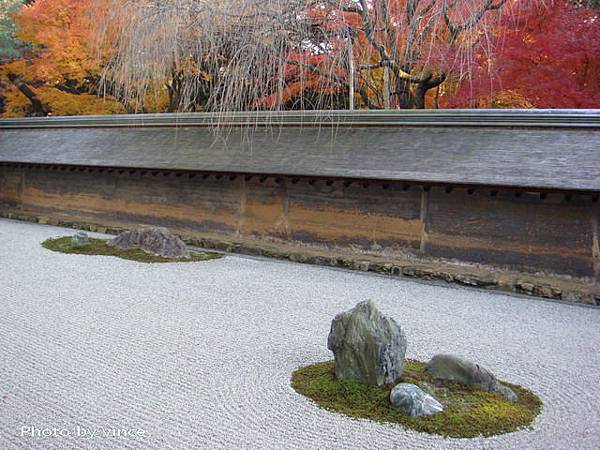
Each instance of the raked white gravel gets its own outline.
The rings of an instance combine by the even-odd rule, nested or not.
[[[284,449],[337,448],[428,448],[600,449],[600,309],[518,297],[489,292],[290,263],[229,256],[223,259],[197,263],[148,265],[109,257],[65,255],[44,250],[39,244],[48,237],[74,234],[73,230],[0,220],[0,448],[102,448],[178,449],[189,448],[261,448]],[[369,298],[401,324],[409,339],[408,357],[426,360],[437,352],[454,353],[478,360],[501,378],[532,389],[544,400],[543,412],[530,429],[497,437],[455,440],[408,431],[400,427],[353,419],[318,408],[290,388],[290,373],[297,367],[332,358],[325,345],[333,315]],[[105,437],[104,433],[129,435]]]

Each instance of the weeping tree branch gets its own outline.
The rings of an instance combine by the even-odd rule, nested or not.
[[[450,7],[447,5],[452,5],[453,8],[456,4],[457,0],[454,0],[444,7],[443,13],[445,22],[451,34],[451,42],[455,43],[461,33],[468,29],[472,29],[477,23],[481,21],[487,12],[498,10],[505,4],[507,0],[485,0],[484,4],[475,14],[470,17],[470,19],[461,24],[456,24],[450,19],[449,14]]]
[[[380,102],[389,107],[391,94],[397,98],[399,107],[423,107],[427,91],[440,85],[458,67],[468,64],[473,43],[484,36],[489,23],[484,19],[488,12],[500,10],[507,0],[411,0],[392,4],[388,0],[195,0],[144,1],[96,0],[106,9],[106,1],[110,2],[113,15],[108,17],[105,30],[117,23],[118,34],[104,33],[105,38],[115,37],[116,54],[107,67],[103,79],[118,98],[133,104],[144,104],[139,99],[157,86],[166,86],[171,96],[171,109],[190,109],[199,108],[216,111],[253,109],[266,98],[279,99],[269,104],[269,108],[283,108],[283,92],[297,75],[286,73],[290,66],[302,67],[297,85],[314,73],[323,79],[322,87],[331,82],[348,88],[350,82],[339,73],[346,73],[349,53],[354,53],[353,62],[357,73],[355,90],[366,107],[377,108]],[[452,61],[432,63],[440,47],[449,45],[456,51]],[[329,95],[317,90],[310,95],[312,100]],[[353,52],[347,51],[348,38],[353,40]],[[200,69],[207,82],[202,82],[198,73]]]
[[[346,88],[350,87],[349,81],[345,78],[339,75],[325,71],[313,64],[297,61],[288,61],[287,64],[297,66],[311,71],[322,76],[327,79],[331,79],[337,83],[342,85]],[[371,102],[365,88],[359,84],[360,85],[355,85],[355,88],[369,109],[379,109],[381,108]]]

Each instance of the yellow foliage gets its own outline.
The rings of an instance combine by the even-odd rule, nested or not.
[[[510,90],[503,90],[498,93],[491,99],[489,107],[500,108],[532,108],[535,106],[527,98],[517,92]]]
[[[33,72],[28,68],[31,64],[30,62],[23,60],[16,60],[11,62],[0,65],[0,76],[5,76],[10,73],[14,74],[18,74],[22,76],[24,82],[29,83],[33,82],[35,79]]]
[[[122,114],[126,112],[123,105],[110,98],[105,99],[99,98],[93,95],[83,94],[76,95],[64,92],[52,87],[47,86],[43,86],[35,90],[41,101],[50,106],[53,116],[91,115]],[[29,100],[15,88],[13,88],[4,93],[7,103],[5,112],[3,117],[22,117],[27,116],[30,105]]]
[[[169,106],[169,95],[167,89],[154,86],[148,89],[146,93],[140,101],[136,101],[134,100],[130,101],[129,106],[134,112],[154,113],[158,113],[167,111]]]
[[[144,112],[149,113],[157,113],[164,112],[168,110],[169,102],[169,97],[168,92],[164,91],[160,92],[160,94],[149,93],[145,96],[144,103]]]

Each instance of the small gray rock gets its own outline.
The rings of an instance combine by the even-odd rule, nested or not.
[[[123,249],[138,248],[148,253],[158,256],[169,258],[188,258],[190,255],[186,245],[180,238],[170,233],[166,228],[158,227],[153,227],[127,231],[107,242],[107,246]]]
[[[332,322],[328,342],[328,349],[334,353],[335,359],[335,373],[337,378],[341,380],[350,380],[372,385],[381,385],[394,383],[402,374],[407,344],[406,338],[400,326],[391,318],[387,317],[380,313],[372,301],[358,303],[352,310],[338,314]]]
[[[390,401],[392,406],[413,417],[419,417],[433,415],[442,412],[444,408],[442,404],[432,396],[413,384],[407,383],[401,383],[394,387],[390,394]]]
[[[72,238],[71,242],[74,247],[81,247],[89,244],[90,242],[87,233],[83,232],[84,231],[80,231],[73,235]]]
[[[490,392],[495,392],[500,394],[509,400],[515,401],[517,398],[516,394],[509,388],[500,383],[491,371],[477,364],[454,355],[439,354],[433,357],[429,362],[426,370],[433,378],[453,381],[472,386],[476,388]]]

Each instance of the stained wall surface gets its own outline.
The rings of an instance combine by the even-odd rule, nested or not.
[[[441,258],[508,268],[528,272],[544,272],[600,280],[598,242],[600,215],[597,201],[593,195],[577,193],[541,193],[485,188],[411,185],[399,182],[383,182],[375,180],[347,181],[307,178],[231,175],[169,171],[106,169],[88,167],[38,166],[5,164],[0,166],[0,208],[21,210],[29,213],[91,223],[129,227],[144,225],[162,225],[186,235],[216,235],[226,237],[241,237],[272,242],[349,249],[360,253],[380,255],[412,255],[424,258]]]

